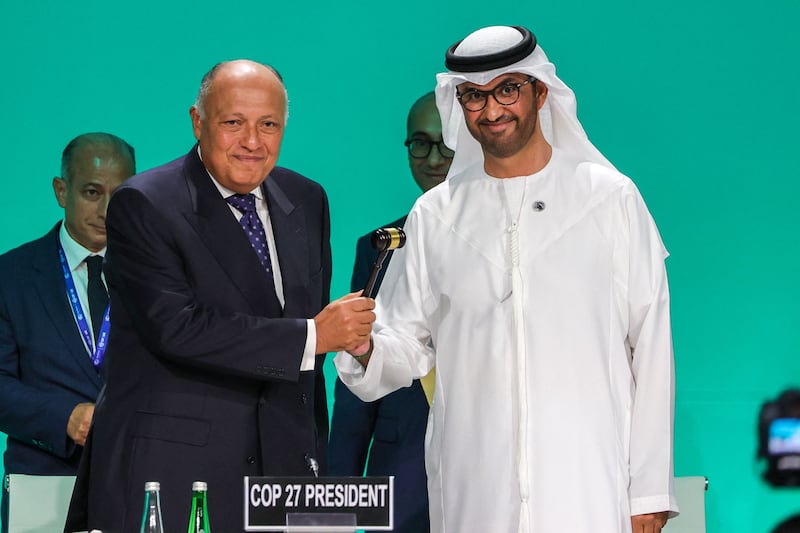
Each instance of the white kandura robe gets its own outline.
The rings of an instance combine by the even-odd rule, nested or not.
[[[406,221],[407,244],[393,256],[377,300],[374,351],[366,372],[345,352],[334,360],[342,380],[363,400],[376,399],[437,367],[435,393],[425,440],[432,533],[628,533],[631,515],[677,509],[672,484],[674,373],[664,246],[638,190],[628,178],[598,163],[581,163],[554,149],[550,163],[535,175],[504,180],[488,177],[481,167],[472,166],[419,198]],[[510,225],[518,217],[518,268],[513,267]],[[545,203],[540,211],[532,208],[536,201]]]

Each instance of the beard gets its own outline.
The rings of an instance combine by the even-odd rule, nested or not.
[[[534,112],[533,116],[521,118],[510,114],[504,115],[493,121],[485,120],[480,120],[475,123],[468,123],[468,128],[473,137],[478,141],[485,153],[493,157],[502,159],[514,156],[527,146],[536,131],[538,114]],[[494,133],[481,126],[508,123],[512,128],[499,133]]]

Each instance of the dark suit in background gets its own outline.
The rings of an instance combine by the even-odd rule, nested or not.
[[[3,428],[9,435],[5,457],[6,473],[57,475],[75,475],[80,455],[80,448],[68,438],[65,431],[70,414],[75,405],[82,402],[94,402],[102,386],[102,382],[89,357],[72,314],[58,255],[59,223],[44,236],[0,256],[0,388],[4,389],[0,401],[0,418],[4,421]]]
[[[329,467],[331,475],[362,475],[366,471],[366,475],[394,475],[395,504],[394,531],[413,533],[422,533],[429,530],[427,483],[424,461],[424,441],[429,405],[419,380],[414,380],[410,387],[400,389],[375,402],[362,402],[337,378],[335,386],[335,399],[329,444]],[[358,239],[350,291],[364,290],[378,254],[371,244],[371,232]],[[379,288],[393,252],[389,252],[377,277],[375,291]],[[402,227],[405,221],[403,217],[384,227]]]
[[[94,402],[102,385],[100,377],[93,366],[73,317],[58,254],[59,223],[43,237],[23,245],[0,256],[0,390],[0,419],[3,431],[8,434],[4,463],[5,472],[44,475],[75,475],[83,448],[73,442],[66,433],[67,423],[74,407],[81,402]]]
[[[57,202],[64,210],[64,220],[43,237],[23,245],[0,256],[0,430],[8,434],[4,465],[6,474],[72,475],[76,473],[94,410],[94,403],[102,384],[98,369],[93,365],[89,347],[96,345],[90,325],[100,330],[100,323],[92,323],[90,287],[105,292],[101,277],[91,277],[87,263],[88,256],[102,256],[106,245],[105,219],[108,200],[116,188],[135,171],[134,149],[122,139],[107,132],[83,133],[71,140],[61,154],[61,177],[54,177],[52,183]],[[59,251],[60,246],[64,252],[65,265],[73,282],[77,312],[71,306]],[[8,492],[3,490],[3,531],[7,530]],[[88,341],[82,337],[76,317],[85,315]],[[107,301],[94,298],[95,310],[102,315]],[[96,354],[99,370],[102,359],[101,350]]]

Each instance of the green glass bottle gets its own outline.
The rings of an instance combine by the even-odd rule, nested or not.
[[[160,482],[145,482],[145,489],[144,509],[140,533],[164,533],[164,529],[161,511],[160,500]]]
[[[206,482],[198,481],[194,481],[192,487],[192,502],[187,533],[210,533],[211,531],[208,514],[207,499],[207,486]]]

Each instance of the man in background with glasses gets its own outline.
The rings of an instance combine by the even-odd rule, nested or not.
[[[430,400],[432,396],[434,375],[433,370],[421,379],[414,379],[410,387],[402,388],[376,401],[363,403],[337,378],[329,444],[329,469],[331,475],[363,475],[366,466],[366,475],[395,475],[394,531],[401,533],[424,533],[429,531],[428,503],[424,462],[424,440]],[[441,123],[433,92],[429,92],[415,102],[408,113],[406,146],[411,174],[423,193],[443,182],[450,167],[454,153],[443,143]],[[351,291],[359,291],[365,287],[378,254],[370,243],[372,232],[358,239],[356,257],[351,283]],[[379,287],[389,261],[388,256],[374,286]],[[406,216],[399,219],[383,227],[404,227]]]
[[[363,400],[371,400],[407,385],[436,365],[436,387],[426,439],[426,460],[432,532],[490,531],[494,533],[659,533],[670,513],[677,513],[672,472],[674,380],[668,286],[664,261],[668,254],[637,188],[592,145],[577,118],[575,95],[559,78],[531,32],[519,26],[482,28],[450,47],[446,55],[447,72],[437,75],[436,97],[447,145],[456,150],[447,181],[419,199],[406,220],[406,246],[396,252],[379,296],[371,341],[335,359],[341,380]]]

